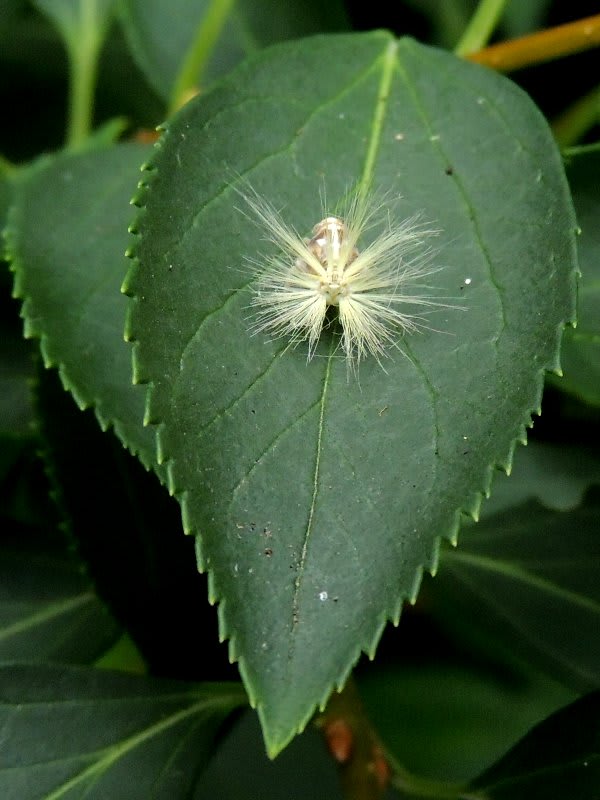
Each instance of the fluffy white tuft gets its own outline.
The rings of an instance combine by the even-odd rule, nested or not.
[[[389,346],[398,346],[401,337],[427,327],[423,309],[427,307],[449,307],[420,292],[424,287],[422,280],[438,270],[432,266],[433,249],[429,241],[440,232],[415,215],[397,224],[390,213],[389,198],[358,193],[348,202],[343,216],[328,216],[324,209],[324,218],[314,226],[311,237],[304,238],[286,222],[272,204],[247,185],[247,192],[239,192],[269,241],[275,245],[277,251],[262,262],[250,259],[256,270],[255,292],[252,303],[257,312],[252,328],[253,333],[264,332],[276,337],[289,337],[292,343],[308,341],[308,360],[313,356],[322,331],[327,322],[328,308],[335,308],[342,329],[341,346],[350,368],[354,369],[369,354],[380,362]],[[360,250],[363,238],[369,242]]]

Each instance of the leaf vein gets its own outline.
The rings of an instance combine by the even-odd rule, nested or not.
[[[293,632],[299,621],[299,594],[305,566],[309,542],[312,532],[317,498],[318,494],[323,437],[325,406],[331,371],[333,352],[333,338],[332,340],[326,370],[323,381],[321,395],[317,404],[320,408],[317,438],[317,443],[313,476],[313,488],[309,513],[296,573],[292,602],[292,612],[291,631]],[[290,643],[289,660],[293,655],[293,638]]]
[[[468,220],[478,243],[485,263],[490,281],[497,293],[501,318],[501,325],[492,340],[492,343],[497,350],[499,340],[507,326],[507,318],[504,297],[504,290],[495,273],[490,253],[484,241],[475,205],[471,201],[464,185],[454,171],[451,177],[463,201]],[[429,135],[429,140],[434,150],[438,152],[441,162],[445,165],[451,162],[440,143],[440,138],[436,134],[433,128],[428,114],[418,95],[410,76],[398,56],[397,66],[398,71],[413,99],[414,105]]]
[[[272,451],[276,444],[319,405],[320,400],[317,400],[304,410],[294,419],[282,429],[271,439],[269,443],[253,461],[251,466],[240,479],[231,492],[231,498],[228,504],[227,512],[226,516],[228,516],[237,494],[241,487],[249,478],[267,454]]]

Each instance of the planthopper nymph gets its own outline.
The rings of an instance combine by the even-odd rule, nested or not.
[[[264,332],[275,337],[288,337],[292,343],[307,341],[309,361],[333,311],[341,326],[341,347],[350,368],[354,368],[368,355],[380,362],[389,347],[401,347],[400,340],[403,336],[428,327],[424,315],[427,307],[448,306],[423,293],[423,279],[438,270],[432,265],[433,249],[429,241],[440,232],[422,220],[421,214],[416,214],[398,222],[391,211],[388,195],[378,199],[371,194],[358,192],[345,204],[345,212],[339,215],[327,214],[315,224],[309,237],[304,238],[282,216],[271,203],[246,185],[240,193],[263,231],[264,237],[275,245],[275,253],[261,260],[250,258],[256,274],[252,304],[256,311],[251,331]]]

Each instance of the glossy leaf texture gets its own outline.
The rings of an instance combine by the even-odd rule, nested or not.
[[[557,712],[529,732],[506,756],[474,782],[475,793],[467,796],[490,798],[488,800],[549,800],[560,797],[576,800],[589,800],[597,796],[600,783],[600,692],[593,692]]]
[[[387,619],[398,620],[403,602],[416,598],[423,569],[435,570],[440,537],[455,538],[462,512],[476,513],[496,465],[509,465],[515,439],[523,439],[533,411],[539,408],[544,369],[558,369],[558,346],[564,322],[573,317],[575,256],[573,212],[561,162],[544,120],[528,98],[508,80],[450,55],[378,32],[373,34],[315,38],[272,48],[244,65],[214,91],[188,105],[169,123],[136,201],[144,207],[135,226],[137,259],[124,289],[133,295],[128,336],[135,341],[135,380],[151,383],[146,419],[158,425],[159,458],[167,464],[171,490],[181,497],[185,530],[198,535],[199,568],[209,571],[211,600],[220,600],[220,626],[262,721],[268,752],[276,754],[346,677],[363,649],[372,655]],[[348,190],[372,189],[395,199],[389,212],[392,226],[419,212],[440,230],[431,292],[448,305],[427,317],[432,329],[402,339],[381,365],[370,357],[353,377],[335,351],[340,337],[335,322],[324,331],[314,359],[307,364],[307,347],[250,333],[254,267],[247,262],[269,251],[264,236],[240,194],[249,184],[305,236],[324,214],[318,191],[324,188],[328,209],[335,209]]]
[[[5,737],[0,768],[0,795],[7,800],[38,800],[42,797],[58,799],[115,800],[170,800],[189,797],[209,759],[217,736],[226,717],[244,702],[244,693],[236,684],[197,685],[141,678],[103,670],[45,665],[15,665],[0,668],[0,721]]]
[[[93,406],[102,427],[112,426],[123,443],[149,467],[155,465],[153,433],[143,428],[144,392],[131,385],[131,354],[122,337],[126,304],[119,290],[126,268],[127,227],[131,214],[129,199],[142,163],[150,148],[135,145],[120,145],[80,155],[63,155],[48,159],[27,171],[18,183],[6,233],[7,251],[14,274],[14,294],[22,300],[25,336],[39,338],[45,365],[58,368],[63,384],[74,396],[80,407]]]
[[[600,489],[591,489],[582,505],[568,512],[551,510],[532,500],[488,517],[463,531],[459,549],[443,551],[439,573],[431,588],[441,609],[452,603],[452,615],[460,619],[462,625],[471,625],[489,635],[515,657],[520,655],[579,692],[600,687],[600,640],[597,634],[600,623],[600,587],[598,581],[600,550],[597,533],[600,520]]]
[[[123,28],[133,56],[155,90],[166,100],[170,98],[178,75],[188,52],[198,37],[203,39],[202,54],[198,84],[203,87],[222,76],[250,53],[269,44],[326,30],[342,30],[347,26],[343,4],[338,0],[325,4],[312,0],[292,4],[282,3],[277,0],[195,0],[175,0],[167,4],[160,0],[120,0],[118,7]]]
[[[568,177],[570,182],[581,232],[578,242],[580,268],[582,273],[578,296],[578,326],[566,333],[562,349],[563,378],[554,382],[557,387],[571,392],[590,404],[600,406],[600,227],[598,223],[600,208],[597,189],[600,178],[600,152],[592,152],[575,157],[568,166]]]

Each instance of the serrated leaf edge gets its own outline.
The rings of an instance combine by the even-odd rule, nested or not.
[[[53,368],[57,370],[63,388],[71,394],[80,410],[92,409],[103,433],[112,429],[124,447],[141,462],[146,470],[156,472],[156,464],[150,460],[140,451],[131,445],[120,421],[104,414],[102,410],[103,402],[96,398],[87,397],[71,379],[68,365],[50,355],[49,336],[35,324],[35,315],[30,312],[34,301],[25,290],[24,269],[18,258],[18,218],[18,208],[19,188],[26,184],[29,180],[54,162],[52,156],[43,156],[27,170],[26,174],[15,180],[15,193],[8,211],[6,224],[1,233],[3,257],[7,262],[13,277],[12,297],[21,301],[20,316],[23,320],[23,334],[25,339],[36,339],[39,343],[44,367],[48,369]]]
[[[442,541],[446,540],[456,547],[462,517],[478,521],[483,500],[490,496],[494,474],[498,469],[510,475],[517,444],[527,445],[527,429],[533,427],[533,415],[541,415],[541,403],[546,373],[560,374],[560,344],[565,327],[576,325],[575,304],[573,299],[571,314],[557,324],[553,349],[554,355],[547,364],[541,365],[532,377],[531,386],[532,400],[521,419],[515,423],[515,432],[511,439],[505,456],[492,461],[484,470],[480,486],[471,490],[463,505],[456,509],[449,529],[434,538],[430,558],[415,570],[414,582],[410,593],[400,595],[392,609],[385,609],[374,620],[374,632],[370,642],[359,643],[348,657],[344,667],[318,701],[313,704],[286,738],[274,740],[269,737],[269,723],[250,675],[243,655],[238,652],[236,632],[233,625],[227,623],[227,598],[220,593],[214,571],[208,568],[202,549],[201,533],[193,529],[187,510],[187,490],[176,485],[173,470],[175,458],[165,453],[162,447],[163,422],[150,412],[154,382],[142,373],[137,356],[138,344],[132,324],[133,308],[137,299],[134,285],[139,266],[137,252],[142,235],[139,231],[139,222],[143,216],[153,181],[151,177],[140,182],[132,203],[140,208],[130,231],[137,238],[127,252],[133,262],[123,283],[122,291],[131,298],[125,329],[125,339],[133,344],[132,359],[135,382],[147,385],[145,423],[155,426],[158,462],[166,465],[169,492],[177,498],[181,507],[183,529],[186,534],[195,536],[196,554],[199,572],[208,574],[209,603],[218,605],[219,641],[228,643],[229,661],[237,664],[251,706],[256,710],[260,720],[267,752],[270,758],[275,758],[296,736],[302,732],[318,710],[323,710],[333,691],[341,692],[351,672],[363,653],[372,660],[384,629],[389,621],[398,626],[404,602],[415,604],[425,571],[434,576],[437,570]],[[165,123],[158,128],[162,137],[154,144],[158,151],[162,149],[169,135],[169,124]],[[573,267],[571,276],[574,283],[579,273],[576,250],[573,248]],[[157,172],[151,160],[143,168],[145,172]]]

